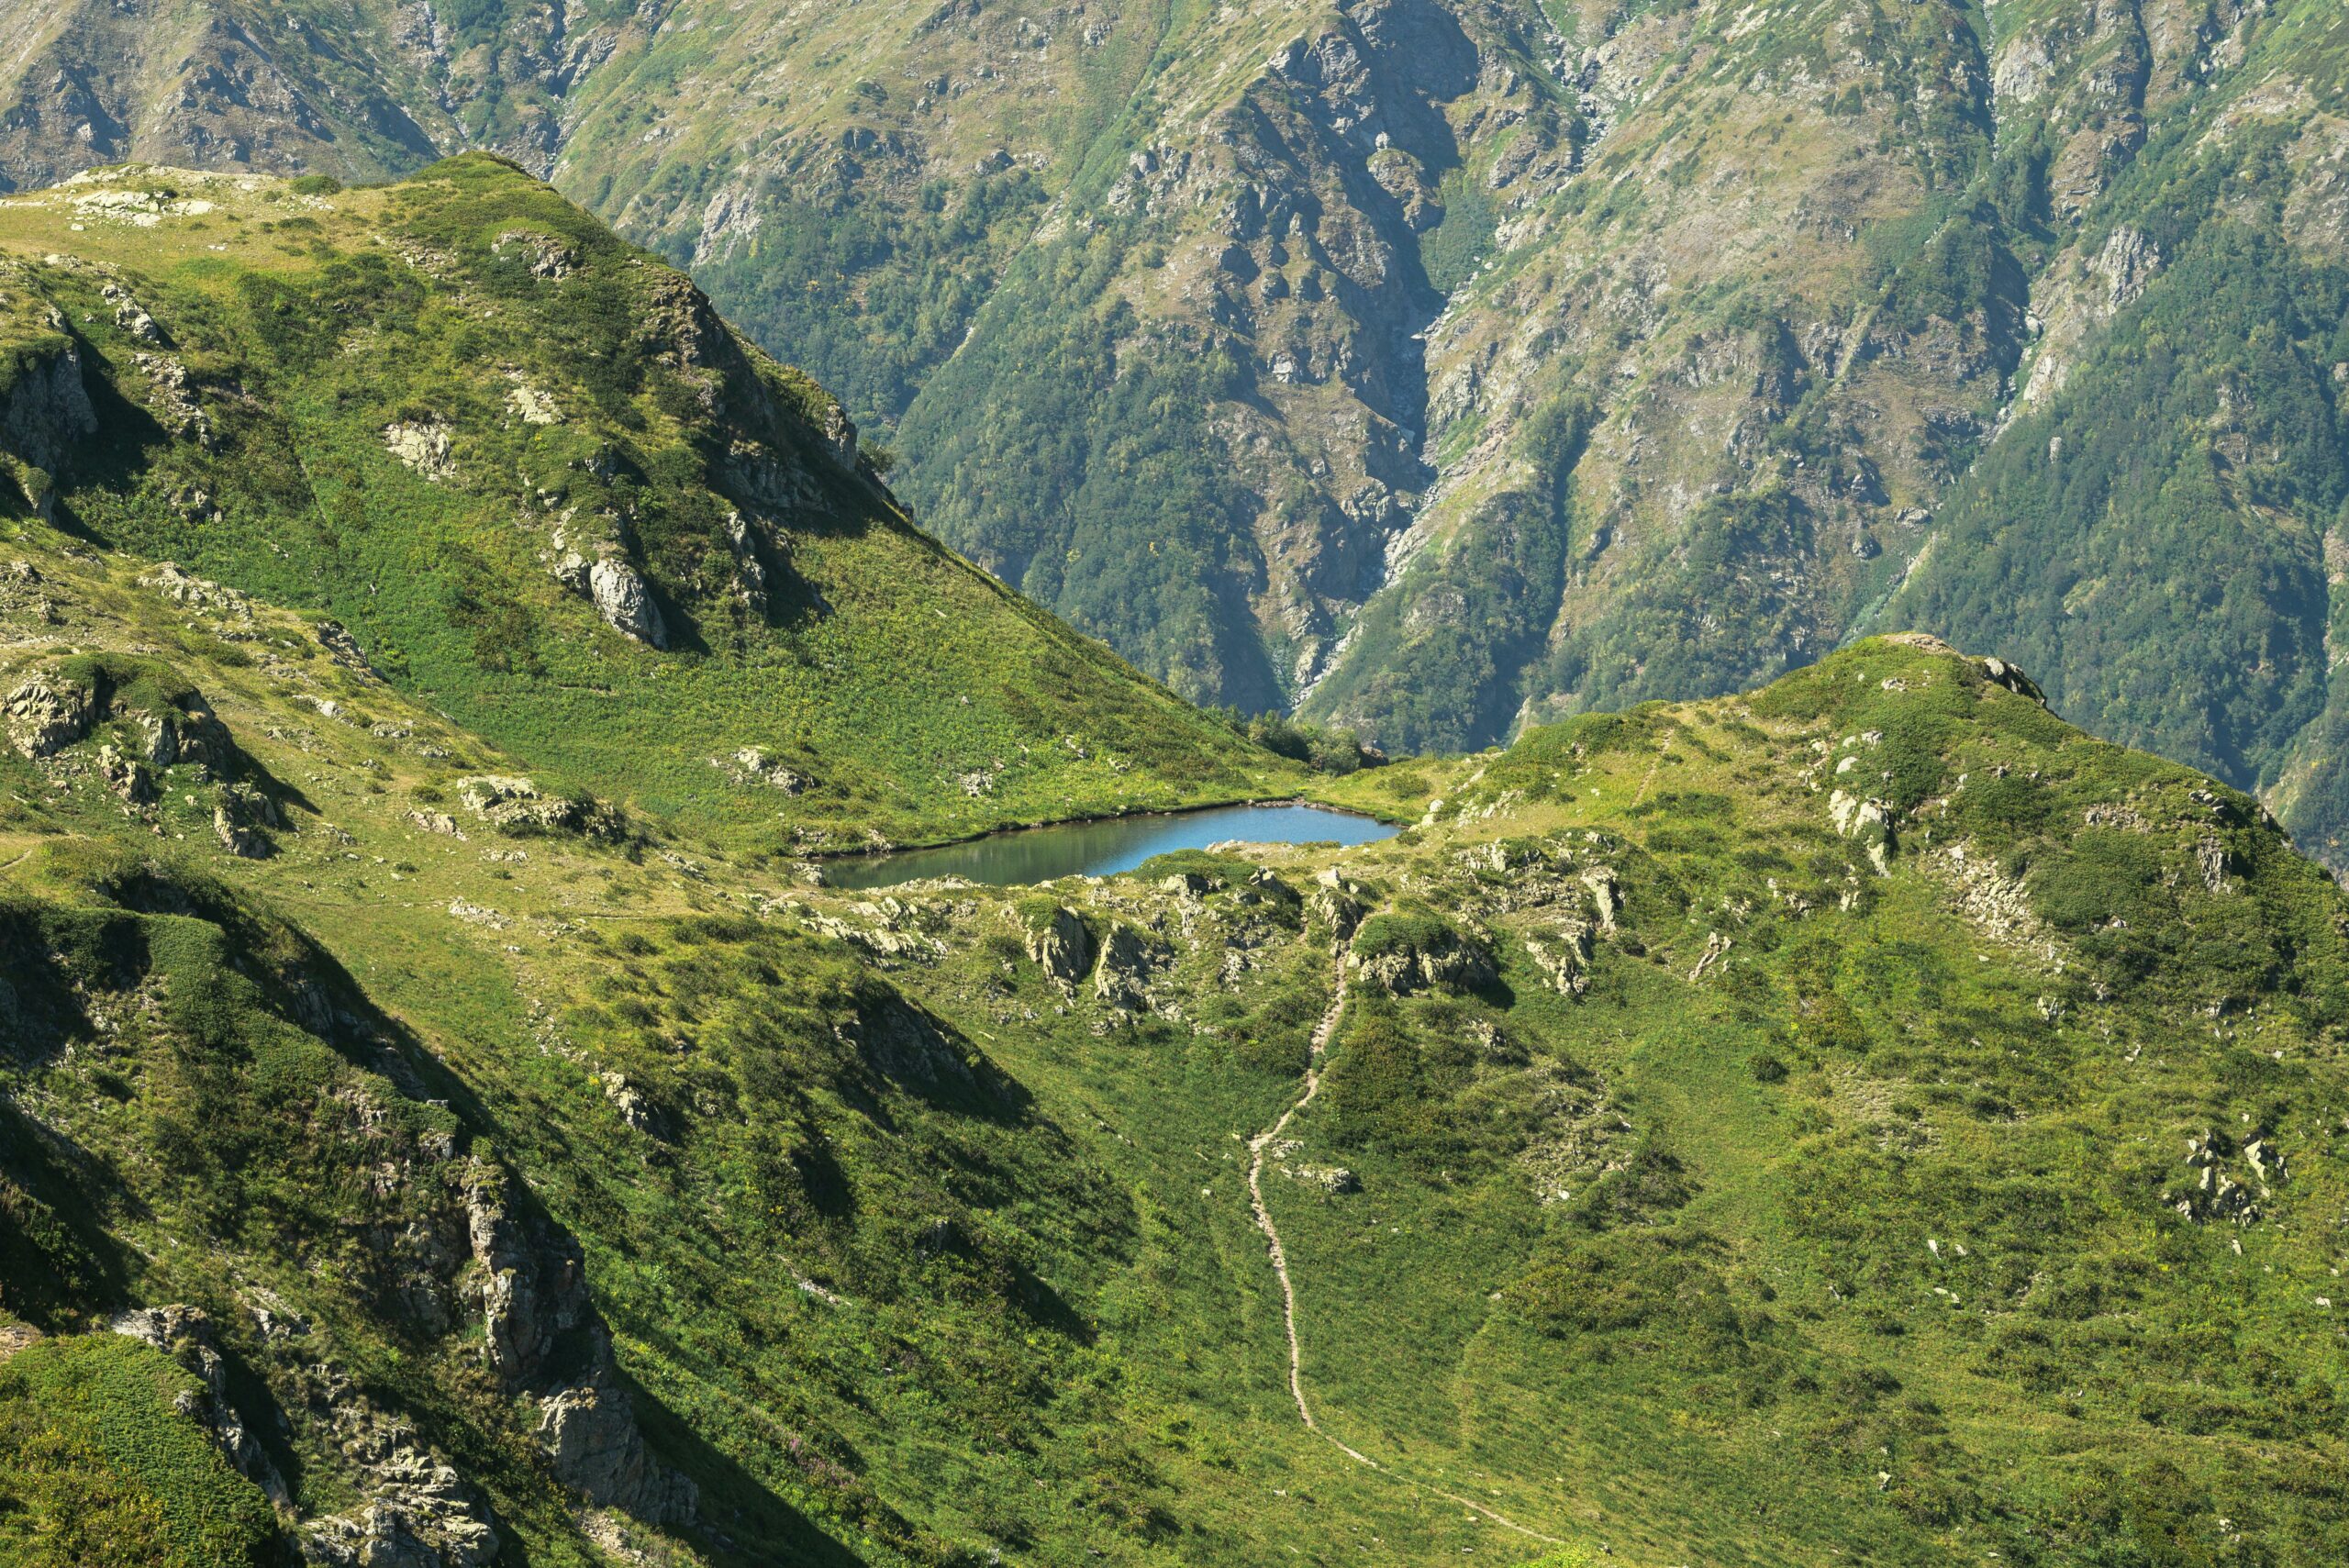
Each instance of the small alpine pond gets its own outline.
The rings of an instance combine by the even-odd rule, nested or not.
[[[1318,806],[1292,802],[1235,806],[1179,813],[1139,815],[1008,831],[951,845],[824,861],[825,884],[844,889],[869,889],[930,878],[960,877],[982,884],[1008,885],[1046,882],[1073,874],[1108,875],[1128,871],[1156,856],[1230,841],[1274,844],[1330,842],[1350,847],[1392,837],[1400,829],[1368,817]]]

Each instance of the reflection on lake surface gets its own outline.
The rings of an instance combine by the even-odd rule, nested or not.
[[[1258,843],[1335,842],[1349,846],[1391,838],[1398,829],[1370,818],[1319,806],[1290,803],[1244,806],[1072,823],[1007,832],[952,845],[823,862],[826,885],[848,889],[874,888],[926,878],[960,877],[979,884],[1002,885],[1045,882],[1074,874],[1106,875],[1129,871],[1157,855],[1232,840]]]

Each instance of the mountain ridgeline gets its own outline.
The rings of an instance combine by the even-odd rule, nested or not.
[[[2329,643],[2338,522],[2349,479],[2337,413],[2344,249],[2337,159],[2347,22],[2328,0],[1347,0],[1314,5],[878,3],[776,14],[700,0],[182,7],[81,0],[17,19],[0,173],[27,186],[121,158],[376,178],[468,145],[507,153],[683,265],[756,338],[811,370],[902,455],[892,481],[941,538],[1195,700],[1296,709],[1400,751],[1476,746],[1571,712],[1732,690],[1808,662],[1856,633],[1910,625],[2026,659],[2076,719],[2259,792],[2312,851],[2334,859],[2344,795]]]

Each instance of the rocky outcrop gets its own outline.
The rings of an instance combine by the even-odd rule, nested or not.
[[[312,1521],[301,1529],[296,1541],[304,1562],[320,1568],[484,1568],[498,1559],[502,1543],[481,1501],[452,1469],[410,1441],[413,1436],[402,1424],[362,1418],[342,1423],[357,1429],[345,1440],[351,1456],[365,1465],[368,1500],[352,1513]]]
[[[689,1521],[698,1506],[693,1483],[659,1463],[647,1449],[613,1359],[607,1332],[587,1296],[583,1258],[576,1242],[531,1212],[503,1171],[478,1162],[467,1178],[467,1227],[484,1326],[484,1356],[505,1389],[534,1399],[540,1411],[537,1437],[559,1479],[589,1501],[655,1523]]]
[[[97,693],[90,684],[53,673],[38,673],[21,683],[6,698],[5,714],[10,742],[26,757],[36,760],[52,755],[88,735],[98,717]]]
[[[155,770],[188,762],[222,774],[235,770],[238,755],[228,732],[200,695],[179,681],[168,666],[142,665],[125,670],[103,661],[51,662],[28,673],[0,703],[9,741],[22,755],[36,761],[54,755],[94,734],[103,723],[119,722],[125,728],[116,737],[126,744],[114,763],[102,762],[110,787],[127,787],[122,762],[134,759]]]
[[[1473,990],[1491,983],[1498,973],[1485,945],[1431,917],[1388,915],[1365,921],[1356,932],[1345,958],[1350,981],[1368,990],[1400,995],[1431,989]]]
[[[1860,841],[1878,875],[1889,875],[1889,860],[1896,840],[1889,805],[1880,800],[1857,795],[1838,788],[1830,795],[1829,816],[1838,836]]]
[[[284,826],[274,802],[267,795],[244,784],[225,786],[214,812],[214,830],[223,848],[238,858],[261,859],[272,854],[273,847],[263,829]]]
[[[83,381],[83,365],[78,344],[65,334],[64,319],[51,312],[51,325],[57,336],[50,346],[19,359],[11,376],[0,375],[0,450],[47,474],[55,474],[62,466],[71,445],[97,432],[97,419]],[[47,493],[30,497],[47,517]]]
[[[796,796],[813,786],[815,781],[761,747],[751,746],[736,751],[730,758],[711,758],[711,765],[726,772],[735,784],[775,789],[786,795]]]
[[[450,428],[438,421],[395,423],[385,428],[383,434],[385,449],[399,462],[429,481],[443,482],[454,477],[456,472]]]
[[[1592,929],[1587,922],[1567,916],[1550,930],[1529,933],[1524,939],[1528,953],[1551,984],[1559,994],[1579,997],[1588,988],[1588,968],[1593,955]]]
[[[1024,944],[1030,958],[1038,963],[1047,976],[1065,988],[1074,986],[1089,970],[1093,955],[1093,941],[1082,917],[1064,905],[1024,917]]]
[[[468,810],[489,825],[509,834],[571,833],[597,838],[616,838],[625,831],[625,817],[617,809],[586,796],[552,795],[527,777],[483,775],[462,779],[456,786],[460,800]]]
[[[229,1397],[228,1363],[219,1351],[211,1319],[199,1308],[183,1305],[165,1305],[134,1309],[118,1315],[108,1324],[114,1332],[141,1340],[170,1357],[203,1383],[203,1394],[180,1396],[179,1412],[194,1419],[209,1433],[233,1468],[255,1485],[281,1509],[291,1507],[291,1498],[284,1481]]]
[[[1337,940],[1343,940],[1352,937],[1364,914],[1364,906],[1357,895],[1359,889],[1336,868],[1328,868],[1317,874],[1311,889],[1305,897],[1305,908],[1314,919],[1330,927]]]
[[[1102,942],[1098,961],[1094,973],[1094,991],[1097,1000],[1122,1012],[1145,1012],[1151,1005],[1144,986],[1156,963],[1153,950],[1140,929],[1121,922],[1113,926]]]
[[[126,756],[110,744],[100,747],[96,761],[97,773],[106,787],[128,804],[135,806],[148,804],[155,798],[154,783],[146,764],[139,759]]]
[[[736,595],[753,616],[765,617],[772,608],[769,574],[762,555],[758,533],[739,511],[729,512],[725,523],[725,535],[736,566]]]

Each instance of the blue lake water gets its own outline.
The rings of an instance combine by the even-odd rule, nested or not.
[[[1046,882],[1070,875],[1108,875],[1130,870],[1154,856],[1231,840],[1279,844],[1330,842],[1350,846],[1392,838],[1399,829],[1367,817],[1315,806],[1291,803],[1227,806],[1184,813],[1142,815],[1017,830],[952,845],[824,861],[825,884],[845,889],[876,888],[920,879],[955,876],[984,884],[1006,885]]]

